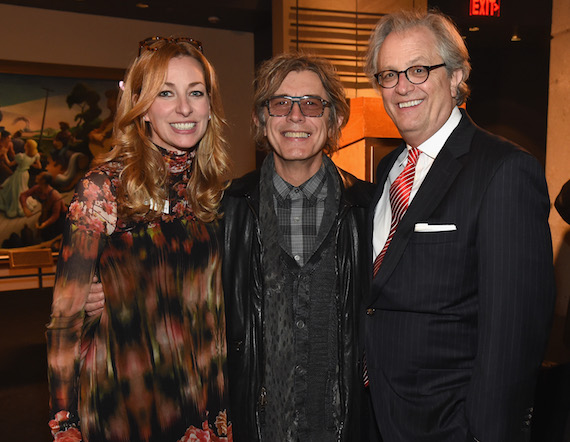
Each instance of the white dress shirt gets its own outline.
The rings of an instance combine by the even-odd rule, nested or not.
[[[393,166],[384,185],[384,189],[381,197],[375,209],[374,217],[373,240],[373,262],[376,257],[382,250],[389,235],[391,222],[391,209],[389,199],[389,190],[391,185],[405,167],[408,159],[408,151],[412,148],[408,144],[406,149],[400,154]],[[447,121],[434,135],[417,147],[420,151],[420,155],[416,166],[414,180],[410,196],[409,205],[419,189],[437,156],[445,143],[453,131],[459,123],[461,119],[461,113],[456,106]]]

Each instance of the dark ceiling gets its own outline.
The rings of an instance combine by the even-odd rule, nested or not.
[[[1,1],[0,3],[39,8],[133,19],[180,24],[191,26],[250,32],[256,33],[271,26],[271,0],[15,0],[13,1]],[[146,7],[137,7],[145,4]]]

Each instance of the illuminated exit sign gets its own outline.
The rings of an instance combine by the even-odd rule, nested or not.
[[[470,0],[470,15],[475,16],[493,16],[500,17],[500,0]]]

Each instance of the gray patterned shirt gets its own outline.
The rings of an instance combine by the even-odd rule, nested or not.
[[[314,251],[315,243],[322,220],[325,207],[325,200],[327,196],[327,182],[324,163],[318,171],[309,180],[297,187],[290,184],[274,172],[273,176],[274,194],[274,205],[280,230],[292,256],[300,266],[303,266]]]

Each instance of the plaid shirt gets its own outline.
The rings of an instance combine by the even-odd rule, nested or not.
[[[274,204],[279,226],[289,251],[299,265],[303,266],[313,253],[318,232],[322,221],[327,193],[327,181],[324,163],[315,175],[304,183],[297,187],[285,182],[275,171],[273,175],[274,195]]]

